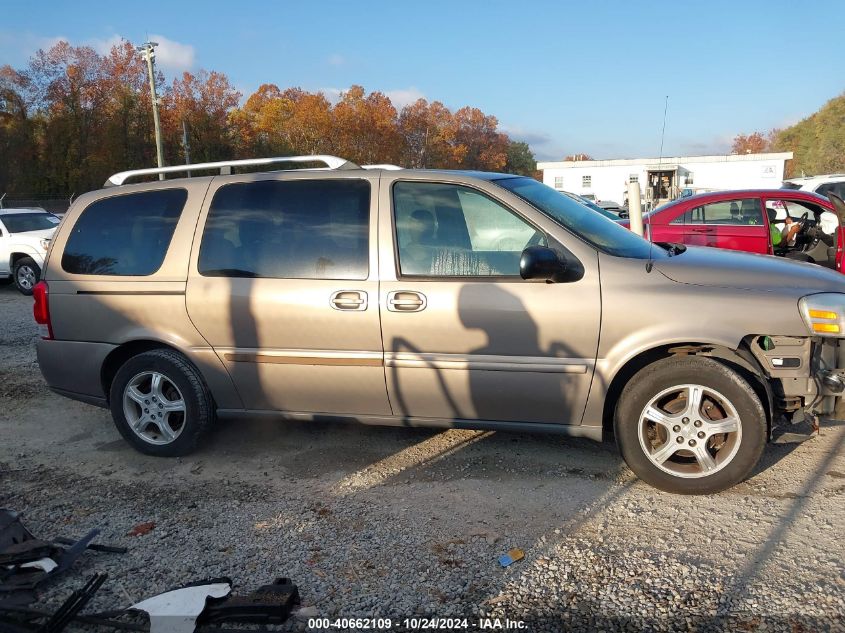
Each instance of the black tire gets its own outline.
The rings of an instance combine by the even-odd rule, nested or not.
[[[31,296],[33,292],[32,286],[40,280],[41,276],[41,270],[37,263],[30,257],[22,257],[16,261],[13,267],[13,274],[12,279],[18,291],[27,296]],[[34,275],[34,282],[27,288],[28,281],[24,282],[21,278],[27,270],[31,271]]]
[[[214,419],[214,405],[213,400],[198,370],[180,353],[167,349],[158,349],[142,353],[127,360],[116,373],[110,389],[110,408],[115,425],[125,440],[137,450],[145,454],[164,457],[184,456],[194,451],[202,438],[209,431]],[[124,411],[124,392],[131,380],[142,373],[151,371],[160,373],[179,390],[184,401],[185,411],[177,438],[167,444],[154,444],[145,440],[131,428]]]
[[[636,374],[623,389],[616,407],[614,424],[617,444],[627,464],[639,478],[655,487],[668,492],[683,494],[709,494],[727,489],[748,477],[761,457],[767,438],[767,421],[764,409],[755,391],[738,373],[716,360],[706,357],[687,356],[667,358],[649,365]],[[686,478],[669,473],[657,466],[647,455],[640,443],[638,428],[641,414],[652,399],[666,389],[683,384],[697,384],[717,391],[730,401],[740,420],[741,438],[733,458],[723,467],[712,474],[694,478]]]

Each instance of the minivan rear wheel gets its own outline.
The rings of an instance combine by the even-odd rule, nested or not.
[[[649,365],[634,376],[624,388],[616,408],[615,431],[618,445],[625,461],[638,477],[661,490],[684,494],[709,494],[729,488],[747,477],[757,463],[765,447],[767,423],[762,404],[751,386],[736,371],[711,358],[690,356],[668,358]]]
[[[145,454],[170,457],[186,455],[193,451],[213,420],[213,402],[200,374],[184,356],[172,350],[158,349],[142,353],[127,360],[116,373],[110,389],[110,406],[114,422],[121,435],[136,449]]]

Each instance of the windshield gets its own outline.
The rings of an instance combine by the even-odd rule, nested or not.
[[[605,216],[595,212],[565,195],[531,178],[525,177],[509,177],[492,181],[501,187],[515,194],[570,231],[603,252],[616,256],[643,259],[648,259],[651,248],[649,242]],[[653,249],[653,256],[658,257],[667,255],[662,249]]]
[[[0,219],[7,229],[11,234],[50,229],[55,229],[59,222],[58,217],[48,213],[11,213],[0,215]]]

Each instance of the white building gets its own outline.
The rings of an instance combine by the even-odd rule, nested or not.
[[[643,200],[655,204],[684,195],[714,190],[760,188],[780,188],[785,175],[785,161],[793,158],[793,152],[704,156],[685,156],[633,159],[538,162],[537,168],[543,172],[543,182],[552,187],[598,200],[611,200],[622,204],[626,200],[628,183],[639,182]]]

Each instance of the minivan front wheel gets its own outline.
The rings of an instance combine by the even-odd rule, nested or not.
[[[766,416],[759,399],[751,386],[735,371],[711,358],[690,356],[665,359],[643,368],[624,388],[616,410],[615,431],[620,450],[629,467],[643,480],[663,490],[685,494],[705,494],[721,491],[745,479],[759,460],[766,442]]]
[[[123,437],[135,448],[143,453],[158,456],[181,456],[192,452],[210,425],[213,417],[213,402],[198,371],[180,354],[171,350],[159,349],[142,353],[129,359],[116,373],[110,392],[110,406],[115,425]]]

